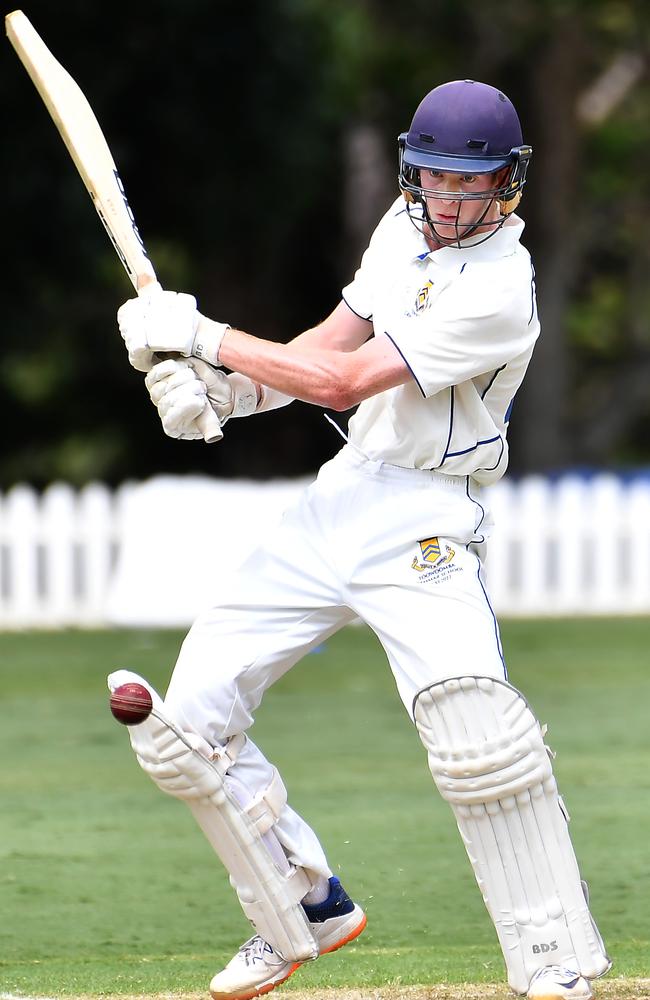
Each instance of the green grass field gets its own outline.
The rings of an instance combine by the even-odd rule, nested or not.
[[[0,958],[0,994],[43,995],[205,993],[211,975],[250,932],[222,870],[184,806],[161,794],[135,764],[126,734],[108,712],[105,676],[116,667],[132,667],[163,689],[181,639],[179,632],[117,632],[0,634],[0,912],[3,942]],[[387,984],[500,983],[504,978],[500,953],[450,812],[433,787],[419,740],[399,702],[384,657],[374,637],[363,628],[349,628],[308,658],[269,693],[251,734],[282,771],[293,804],[315,826],[345,885],[368,911],[368,931],[349,948],[300,970],[282,992],[346,986],[367,990]],[[616,976],[650,976],[650,620],[506,621],[502,631],[512,682],[525,692],[542,721],[549,721],[549,742],[557,752],[556,773],[572,817],[572,833],[584,875],[591,884],[593,910],[615,962]]]

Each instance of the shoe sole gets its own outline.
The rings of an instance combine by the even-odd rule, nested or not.
[[[568,994],[560,994],[556,992],[549,993],[535,996],[533,1000],[566,1000]],[[580,998],[580,1000],[594,1000],[594,994],[590,992],[589,997],[583,994]]]
[[[534,993],[532,1000],[570,1000],[574,995],[576,1000],[594,1000],[594,995],[590,988],[588,993],[584,992],[584,991],[578,994],[574,994],[565,990],[559,993],[557,989],[551,989],[550,991],[542,994]],[[530,995],[527,1000],[531,1000]]]
[[[561,994],[557,992],[551,992],[543,994],[536,994],[532,1000],[567,1000],[569,994],[565,993]],[[594,995],[591,991],[589,994],[581,994],[578,1000],[594,1000]]]
[[[236,993],[214,992],[210,991],[212,1000],[253,1000],[257,997],[265,995],[284,983],[305,962],[296,962],[289,969],[287,973],[283,978],[256,988],[246,993]],[[364,912],[361,921],[345,936],[320,952],[318,957],[325,954],[331,953],[343,947],[361,934],[367,925],[367,918]]]

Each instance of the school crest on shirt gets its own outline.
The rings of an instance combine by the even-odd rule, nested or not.
[[[427,280],[427,282],[417,291],[414,302],[409,310],[408,309],[407,315],[418,315],[427,309],[431,305],[430,291],[433,286],[433,280]]]
[[[418,541],[419,550],[411,564],[411,568],[421,575],[420,582],[434,581],[438,582],[447,577],[452,573],[460,570],[460,566],[452,565],[456,552],[450,545],[441,542],[438,536],[433,536]]]

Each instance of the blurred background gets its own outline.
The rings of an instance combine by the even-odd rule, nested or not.
[[[646,232],[650,210],[650,6],[646,0],[405,0],[251,0],[245,5],[224,0],[139,0],[138,4],[32,0],[24,9],[47,43],[83,88],[107,136],[143,237],[164,286],[195,293],[203,312],[265,337],[284,341],[328,315],[355,269],[374,225],[397,194],[397,139],[424,93],[447,79],[476,78],[502,88],[514,100],[534,154],[521,212],[526,221],[525,241],[535,260],[543,335],[512,415],[510,478],[591,471],[636,477],[650,462],[650,250]],[[129,367],[115,321],[116,309],[132,292],[55,128],[11,46],[4,44],[0,61],[0,98],[6,135],[2,146],[4,258],[3,339],[0,391],[4,431],[0,462],[0,491],[10,491],[22,482],[40,491],[57,481],[76,489],[97,481],[112,489],[153,476],[194,473],[226,480],[306,477],[337,450],[341,441],[318,408],[299,403],[250,422],[233,420],[220,447],[165,439],[138,374]]]
[[[263,336],[284,341],[326,316],[350,279],[373,227],[397,193],[397,134],[406,128],[423,93],[448,79],[477,78],[504,89],[517,107],[534,154],[521,212],[526,221],[525,242],[535,258],[543,333],[527,381],[516,403],[511,429],[511,473],[558,471],[575,464],[626,468],[650,462],[650,113],[650,6],[646,0],[405,0],[251,0],[246,5],[222,0],[141,0],[137,3],[30,0],[24,11],[88,96],[108,139],[147,247],[165,286],[196,293],[202,311]],[[12,49],[5,43],[0,64],[3,125],[3,362],[0,368],[0,401],[5,413],[0,488],[24,480],[40,487],[57,478],[79,485],[96,478],[111,484],[161,471],[261,477],[310,473],[338,447],[338,440],[318,409],[301,404],[247,425],[230,424],[227,445],[212,448],[164,439],[138,375],[129,368],[115,324],[115,309],[132,293],[60,138]]]

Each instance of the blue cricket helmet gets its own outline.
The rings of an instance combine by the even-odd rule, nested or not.
[[[487,174],[510,168],[496,188],[481,197],[498,199],[505,214],[513,210],[519,200],[532,150],[530,146],[524,145],[520,122],[513,104],[505,94],[490,85],[470,80],[444,83],[426,94],[415,112],[409,131],[399,136],[400,164],[399,182],[401,190],[412,200],[421,202],[427,189],[421,182],[420,170],[429,170],[466,174]]]

